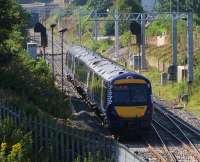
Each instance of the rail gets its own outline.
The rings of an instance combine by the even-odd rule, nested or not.
[[[182,122],[177,119],[174,118],[174,116],[160,108],[159,105],[155,104],[155,111],[167,119],[167,121],[171,123],[172,126],[173,124],[174,130],[176,130],[178,134],[174,134],[174,132],[170,131],[172,130],[168,128],[167,129],[166,124],[162,124],[162,122],[158,120],[153,119],[153,123],[162,129],[179,142],[185,150],[186,150],[199,161],[200,161],[200,155],[199,151],[192,142],[190,138],[188,137],[187,132],[184,131],[183,127],[190,131],[194,134],[198,136],[200,135],[196,132],[196,131],[191,128],[190,128],[187,126]],[[180,138],[182,137],[183,139]],[[183,140],[184,138],[184,142]]]

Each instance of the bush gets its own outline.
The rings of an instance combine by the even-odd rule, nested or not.
[[[127,47],[131,40],[132,36],[131,32],[130,31],[128,32],[124,32],[122,36],[121,34],[120,40],[123,47]]]
[[[8,64],[5,65],[1,64],[0,73],[1,73],[0,78],[0,88],[7,90],[31,103],[36,107],[44,111],[48,112],[48,113],[57,117],[68,117],[71,113],[68,103],[64,100],[60,91],[54,85],[51,76],[50,69],[43,59],[38,62],[34,61],[24,50],[21,50],[15,54],[11,53],[7,60]],[[7,56],[9,55],[4,55]]]
[[[12,121],[7,119],[6,120],[0,121],[0,161],[3,162],[26,162],[31,161],[32,147],[32,142],[30,133],[24,133],[26,132],[21,124],[20,128],[16,129]]]

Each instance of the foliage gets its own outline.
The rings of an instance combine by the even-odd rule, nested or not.
[[[115,33],[114,29],[115,23],[114,21],[107,21],[106,20],[104,29],[105,31],[105,35],[110,36],[114,35]]]
[[[119,11],[134,12],[142,12],[143,10],[142,6],[141,6],[137,0],[116,0],[114,4],[114,8],[118,8]]]
[[[21,124],[19,127],[21,128],[16,128],[12,121],[7,119],[2,121],[0,121],[0,161],[3,162],[25,162],[30,161],[30,159],[32,151],[32,142],[30,133],[24,133],[26,132]]]
[[[99,12],[107,12],[107,8],[108,9],[112,6],[113,0],[88,0],[87,4],[89,9],[93,9],[92,10],[96,9],[98,13]]]
[[[24,14],[20,6],[13,0],[4,1],[4,3],[0,0],[1,3],[0,8],[0,14],[1,12],[0,21],[0,36],[2,31],[4,31],[4,35],[0,41],[0,87],[5,90],[9,90],[17,96],[19,96],[32,104],[39,109],[47,112],[54,116],[61,117],[68,117],[71,113],[69,109],[68,104],[63,98],[60,91],[54,86],[51,76],[50,69],[43,59],[37,62],[32,59],[26,52],[23,48],[23,43],[26,38],[24,34],[22,34],[23,29],[26,22]],[[6,23],[7,20],[7,25],[4,26],[2,23]],[[57,111],[59,107],[60,111]]]
[[[199,15],[200,17],[200,0],[183,0],[179,1],[178,8],[177,6],[177,1],[175,0],[171,0],[171,5],[169,0],[161,0],[157,1],[159,2],[157,6],[157,10],[160,11],[169,11],[170,9],[170,5],[172,11],[177,11],[177,7],[179,10],[180,12],[184,12],[191,11],[195,14],[194,17],[196,22],[199,24],[200,22]]]
[[[109,40],[103,41],[101,41],[93,40],[91,35],[90,32],[86,32],[83,37],[83,45],[88,48],[96,52],[102,53],[106,51],[112,44],[113,42]]]
[[[7,39],[9,38],[11,32],[12,35],[12,32],[23,28],[20,27],[24,26],[24,24],[26,17],[26,13],[25,15],[22,9],[15,1],[16,0],[0,0],[0,35],[0,43],[1,43]]]
[[[55,88],[52,81],[49,67],[46,64],[44,60],[42,60],[37,63],[31,58],[29,57],[25,51],[20,51],[17,56],[15,54],[9,64],[5,67],[0,68],[1,74],[0,87],[11,90],[19,96],[23,97],[21,98],[26,98],[26,100],[31,102],[37,107],[55,116],[60,117],[65,117],[69,116],[70,112],[67,102],[63,100],[62,96],[58,89]],[[55,108],[60,108],[60,112],[59,110]]]
[[[152,69],[148,72],[143,72],[144,75],[148,78],[149,78],[152,84],[153,88],[153,92],[155,96],[159,96],[160,97],[167,100],[173,100],[177,99],[185,93],[187,92],[187,89],[186,82],[179,83],[175,83],[171,84],[170,83],[163,86],[160,83],[160,74],[156,69]]]
[[[160,20],[155,21],[150,24],[147,30],[147,35],[152,36],[158,36],[165,32],[165,33],[169,31],[170,27],[171,24],[169,20],[166,20],[161,18]]]
[[[195,85],[198,86],[200,85],[200,50],[198,50],[195,55],[194,58],[194,71],[195,81]]]
[[[123,47],[124,47],[128,46],[132,38],[132,33],[130,32],[124,32],[122,36],[121,34],[120,40]]]

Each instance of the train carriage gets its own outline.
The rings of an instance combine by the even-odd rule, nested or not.
[[[114,132],[119,132],[125,129],[129,130],[150,128],[152,117],[153,109],[151,84],[149,80],[143,76],[137,73],[128,71],[121,66],[83,47],[77,46],[73,46],[67,51],[66,60],[67,67],[69,72],[73,79],[80,81],[83,89],[88,95],[96,104],[101,113],[105,116],[110,128]]]

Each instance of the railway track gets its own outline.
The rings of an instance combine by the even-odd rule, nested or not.
[[[200,161],[200,131],[177,116],[160,105],[155,103],[155,110],[153,118],[152,127],[151,131],[149,136],[143,136],[143,138],[138,144],[137,142],[133,143],[125,143],[130,150],[142,157],[147,161],[156,162],[158,161],[163,162],[195,162]]]
[[[173,156],[176,161],[200,161],[200,155],[199,151],[200,147],[199,146],[198,141],[200,141],[200,135],[198,131],[197,131],[193,128],[183,121],[178,119],[173,115],[160,107],[158,106],[160,105],[155,105],[155,113],[153,121],[153,124],[160,134],[160,135],[163,140],[167,144],[169,151],[170,152],[171,152]]]
[[[172,161],[173,162],[182,161],[180,162],[193,161],[200,161],[200,132],[192,127],[182,120],[176,116],[171,112],[162,109],[160,105],[155,103],[155,112],[153,120],[151,134],[150,136],[146,136],[138,142],[121,142],[124,144],[133,152],[144,158],[145,160],[155,162],[159,161],[164,162]],[[61,69],[60,58],[55,64],[55,70],[60,79]],[[64,73],[65,81],[70,82],[67,77],[68,74],[65,70]],[[75,88],[75,92],[77,87],[72,83],[72,89]],[[49,63],[51,63],[51,58],[49,58]],[[70,90],[70,94],[71,92],[73,90]]]
[[[200,161],[199,146],[197,146],[193,140],[189,140],[193,137],[195,139],[199,139],[200,142],[200,133],[196,130],[190,127],[184,123],[180,120],[176,119],[172,114],[166,112],[162,109],[157,107],[160,105],[156,105],[154,119],[152,124],[152,128],[151,137],[145,137],[141,143],[137,144],[126,144],[130,149],[133,152],[144,158],[145,160],[154,162],[159,161],[164,162],[173,161],[171,162],[182,161]],[[56,68],[57,74],[61,73],[61,68],[57,63]],[[190,135],[187,134],[188,131],[190,131]],[[66,75],[64,79],[67,79]]]
[[[172,162],[176,162],[177,160],[173,153],[169,150],[168,146],[161,135],[160,132],[157,127],[153,124],[152,125],[152,130],[149,136],[147,136],[143,135],[143,137],[139,136],[137,141],[132,144],[126,143],[128,144],[126,144],[129,149],[140,156],[143,157],[144,160],[152,162]],[[137,143],[139,141],[141,142]]]

